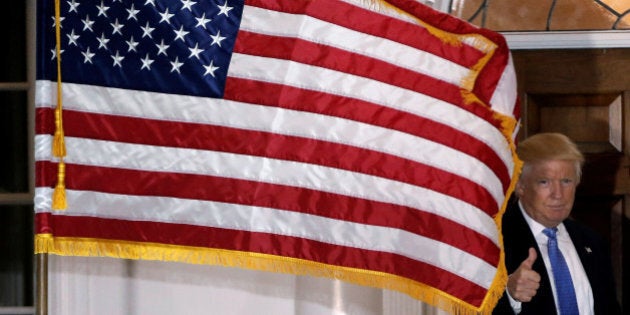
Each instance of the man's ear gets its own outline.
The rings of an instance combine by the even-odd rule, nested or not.
[[[525,188],[522,182],[520,180],[516,182],[515,191],[514,189],[516,196],[520,198],[521,197],[523,193]]]

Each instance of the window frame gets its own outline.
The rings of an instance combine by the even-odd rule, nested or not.
[[[507,39],[508,47],[512,50],[535,49],[577,49],[586,48],[590,49],[607,48],[626,48],[630,47],[630,30],[625,30],[621,31],[558,31],[536,32],[504,32],[500,33]]]
[[[35,68],[36,62],[35,58],[36,52],[35,48],[36,38],[36,0],[25,0],[25,23],[18,27],[25,27],[26,55],[26,82],[0,82],[0,91],[17,91],[26,92],[27,96],[27,100],[25,104],[27,115],[27,132],[26,136],[28,166],[28,192],[4,193],[0,193],[0,205],[6,206],[19,205],[27,206],[30,205],[32,211],[34,203],[35,176],[34,153],[35,115],[34,103],[35,91]],[[0,306],[0,314],[35,314],[35,304],[32,306]],[[33,276],[33,281],[37,283],[37,278],[35,264],[37,259],[34,259],[32,268]],[[36,305],[38,298],[35,291],[36,284],[33,285],[34,290],[32,298]]]

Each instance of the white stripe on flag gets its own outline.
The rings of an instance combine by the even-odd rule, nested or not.
[[[479,258],[459,249],[435,240],[397,229],[363,224],[289,211],[279,211],[275,209],[226,203],[174,198],[121,195],[87,191],[67,190],[68,208],[62,212],[54,212],[59,216],[84,216],[126,220],[186,224],[265,233],[310,239],[331,244],[398,254],[433,265],[471,281],[486,289],[492,284],[496,268]],[[49,212],[51,205],[52,188],[37,188],[36,193],[36,208],[38,212]],[[441,253],[439,255],[425,255],[429,252]]]
[[[433,77],[460,87],[466,77],[470,76],[473,71],[443,58],[394,41],[345,28],[338,25],[319,20],[309,16],[292,14],[275,11],[271,11],[255,7],[245,6],[240,29],[256,33],[285,37],[298,38],[348,51],[357,53],[377,59]],[[443,69],[438,73],[434,69]]]
[[[417,186],[370,175],[311,164],[229,153],[133,144],[80,138],[66,137],[67,157],[63,160],[69,164],[76,164],[148,171],[206,175],[249,180],[305,188],[357,197],[415,208],[444,217],[476,231],[485,236],[498,245],[498,235],[493,218],[481,210],[459,199]],[[36,139],[36,148],[50,148],[52,135],[37,135]],[[36,161],[52,160],[50,153],[42,149],[36,149]]]
[[[280,59],[252,56],[235,53],[232,58],[232,62],[228,75],[234,77],[264,81],[354,98],[403,111],[438,122],[457,129],[478,139],[492,148],[511,172],[513,164],[512,156],[507,148],[507,143],[500,131],[486,121],[459,107],[432,97],[382,82],[337,71]]]
[[[254,105],[231,101],[188,96],[184,96],[83,85],[64,83],[64,108],[77,111],[154,119],[210,124],[291,135],[351,145],[403,157],[465,177],[487,189],[500,207],[504,196],[501,182],[489,167],[475,158],[452,148],[405,133],[341,118],[266,106]],[[473,116],[477,124],[471,123],[467,125],[483,125],[483,120]],[[130,97],[144,106],[134,106],[135,102],[129,102]],[[45,89],[38,89],[38,93],[46,93]],[[459,114],[468,113],[460,110]],[[505,148],[502,152],[509,154]],[[247,121],[240,117],[248,117]],[[509,159],[510,166],[514,163]]]
[[[490,103],[493,109],[501,113],[511,117],[515,114],[513,112],[517,101],[517,83],[515,70],[513,66],[513,60],[511,55],[509,55],[508,65],[503,72],[491,99]],[[514,135],[518,134],[515,130]]]

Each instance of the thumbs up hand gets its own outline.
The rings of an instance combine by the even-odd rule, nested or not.
[[[537,258],[537,254],[534,248],[530,248],[528,257],[521,263],[517,270],[508,277],[507,289],[511,297],[516,300],[522,302],[529,302],[535,296],[540,284],[540,275],[531,268]]]

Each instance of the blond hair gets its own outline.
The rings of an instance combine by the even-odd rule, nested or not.
[[[576,172],[578,182],[581,177],[581,171],[584,161],[584,157],[574,142],[566,136],[560,133],[539,133],[528,138],[520,143],[517,147],[517,155],[524,163],[523,172],[525,172],[529,165],[542,161],[553,160],[566,160],[575,162]]]

